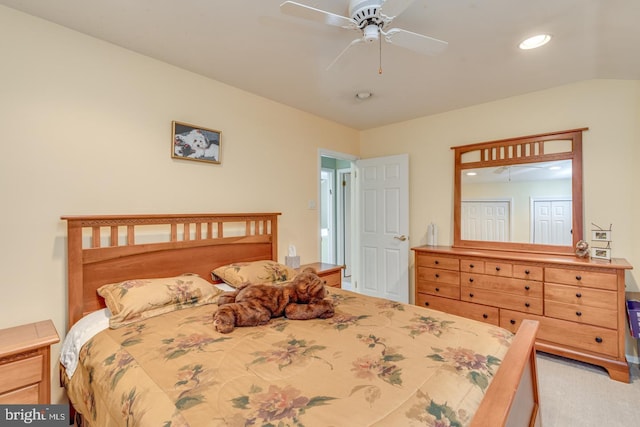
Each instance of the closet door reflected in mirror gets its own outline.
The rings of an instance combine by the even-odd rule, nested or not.
[[[583,237],[582,200],[582,132],[587,128],[455,147],[454,246],[465,247],[565,254],[572,253],[576,243]]]

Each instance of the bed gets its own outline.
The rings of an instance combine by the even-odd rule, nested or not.
[[[78,424],[97,426],[119,425],[170,426],[266,425],[271,426],[418,426],[539,426],[540,422],[534,344],[538,322],[524,321],[516,335],[497,327],[421,307],[375,298],[331,287],[328,298],[336,305],[334,318],[294,321],[278,317],[265,326],[237,328],[230,334],[218,334],[211,323],[217,304],[188,305],[112,328],[104,326],[77,346],[76,366],[71,374],[61,362],[61,386],[65,387]],[[68,239],[68,337],[74,336],[91,317],[100,317],[105,311],[105,300],[96,292],[104,285],[132,280],[177,277],[187,272],[213,284],[217,281],[211,270],[234,263],[251,263],[267,260],[277,261],[278,213],[222,214],[66,216]]]

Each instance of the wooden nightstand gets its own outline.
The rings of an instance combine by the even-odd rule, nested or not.
[[[50,395],[51,391],[50,382],[51,375],[50,368],[50,346],[60,340],[52,321],[47,320],[0,330],[0,404],[50,404]]]
[[[318,262],[314,262],[316,263],[312,263],[301,265],[299,269],[301,271],[305,268],[310,267],[314,268],[319,276],[324,279],[327,286],[341,288],[342,280],[342,270],[345,266]]]

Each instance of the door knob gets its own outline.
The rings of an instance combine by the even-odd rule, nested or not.
[[[408,238],[404,235],[400,235],[402,236],[394,236],[394,240],[395,239],[402,241],[406,241],[407,239]]]

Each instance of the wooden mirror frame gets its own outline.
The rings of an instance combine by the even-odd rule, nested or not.
[[[582,191],[583,185],[582,162],[582,132],[589,128],[576,129],[480,143],[461,146],[451,147],[455,151],[454,202],[454,247],[557,254],[566,255],[575,253],[576,242],[583,239],[583,198]],[[573,246],[548,245],[531,243],[466,240],[461,240],[461,195],[462,173],[465,169],[522,164],[551,161],[557,160],[572,160],[572,230]],[[571,151],[556,153],[545,153],[545,142],[567,140],[571,142]],[[463,163],[462,155],[475,151],[478,152],[480,160]]]

